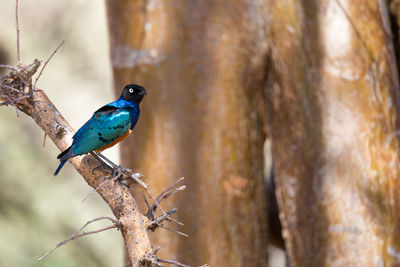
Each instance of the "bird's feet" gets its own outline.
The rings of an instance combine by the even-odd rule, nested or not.
[[[92,173],[97,170],[99,169],[106,168],[110,168],[112,171],[112,180],[118,180],[123,184],[127,186],[129,186],[132,181],[134,181],[139,184],[144,188],[147,190],[147,185],[140,179],[144,176],[143,175],[139,173],[134,173],[132,170],[116,164],[100,153],[92,152],[91,151],[92,156],[94,156],[98,161],[102,163],[102,165],[93,169]]]
[[[144,176],[143,175],[139,173],[135,173],[130,169],[124,167],[120,165],[115,165],[112,170],[113,174],[113,177],[117,179],[123,184],[127,186],[129,186],[132,182],[133,181],[139,184],[146,189],[147,189],[147,185],[140,179]]]

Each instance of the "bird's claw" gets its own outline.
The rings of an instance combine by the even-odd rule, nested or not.
[[[113,171],[113,177],[118,177],[118,180],[123,184],[127,186],[129,186],[131,184],[132,180],[146,188],[147,188],[147,185],[140,179],[144,176],[142,174],[138,173],[133,173],[133,171],[120,165],[114,165],[113,168],[112,173]]]
[[[91,173],[94,174],[95,171],[100,170],[106,168],[107,168],[109,167],[105,165],[101,165],[92,169]]]
[[[126,168],[121,165],[115,165],[113,166],[112,167],[112,172],[114,177],[119,176],[123,177],[127,175],[128,174],[130,170]]]

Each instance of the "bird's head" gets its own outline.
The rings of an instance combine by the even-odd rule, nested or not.
[[[129,101],[133,103],[139,104],[145,95],[147,94],[145,90],[142,86],[134,84],[128,84],[130,85],[126,85],[123,90],[120,98],[125,99],[123,100]]]

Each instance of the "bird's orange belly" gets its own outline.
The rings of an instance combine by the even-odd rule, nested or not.
[[[132,130],[129,129],[126,133],[118,138],[112,142],[96,150],[96,152],[100,153],[101,152],[104,150],[109,148],[120,142],[126,138],[128,136],[129,136],[132,131]]]

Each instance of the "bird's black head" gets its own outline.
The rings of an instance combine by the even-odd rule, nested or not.
[[[121,95],[121,98],[130,102],[139,104],[145,95],[147,94],[144,88],[144,87],[134,84],[130,84],[125,86]]]

